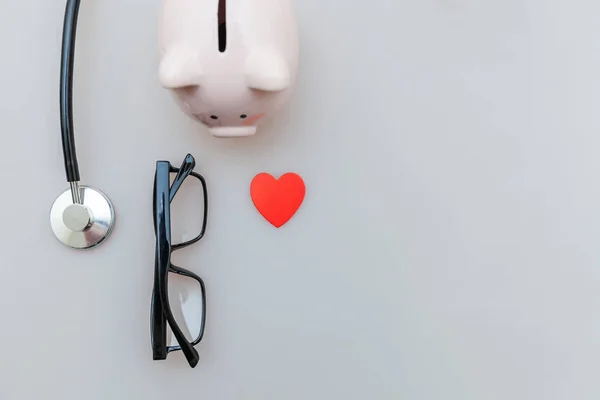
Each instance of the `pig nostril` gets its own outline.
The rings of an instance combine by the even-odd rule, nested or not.
[[[214,120],[218,119],[218,117],[214,115],[211,115],[210,118]]]
[[[243,119],[247,118],[247,115],[245,114],[243,114],[239,117],[242,119]]]

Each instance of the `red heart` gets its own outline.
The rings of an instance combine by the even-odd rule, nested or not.
[[[298,175],[294,173],[287,173],[276,179],[271,175],[267,173],[260,173],[253,178],[250,188],[250,192],[253,203],[261,215],[274,226],[278,228],[282,226],[289,221],[299,208],[303,201],[305,196],[305,185],[303,179]]]

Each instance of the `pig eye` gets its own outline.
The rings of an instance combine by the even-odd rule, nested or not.
[[[217,116],[213,115],[211,115],[210,118],[214,120],[217,120],[219,118]]]
[[[245,114],[243,114],[239,117],[242,119],[243,119],[247,118],[247,115]]]

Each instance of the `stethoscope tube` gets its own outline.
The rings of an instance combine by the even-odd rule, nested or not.
[[[80,0],[68,0],[67,3],[64,18],[64,25],[62,39],[62,44],[60,74],[60,117],[62,136],[62,143],[67,182],[71,183],[80,181],[80,176],[75,144],[72,111],[73,107],[72,102],[74,58],[77,23],[80,4]]]
[[[62,243],[72,248],[85,249],[97,246],[109,236],[114,226],[115,215],[113,206],[107,196],[98,189],[88,186],[80,185],[80,175],[75,145],[72,111],[73,73],[77,23],[80,4],[80,0],[67,0],[65,12],[62,39],[60,74],[60,113],[61,135],[65,172],[70,188],[62,193],[53,204],[50,214],[50,222],[55,235]]]

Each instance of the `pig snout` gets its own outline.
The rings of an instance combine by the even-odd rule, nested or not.
[[[240,137],[251,136],[256,133],[256,126],[218,126],[209,128],[209,132],[212,136],[217,137],[223,138]]]

